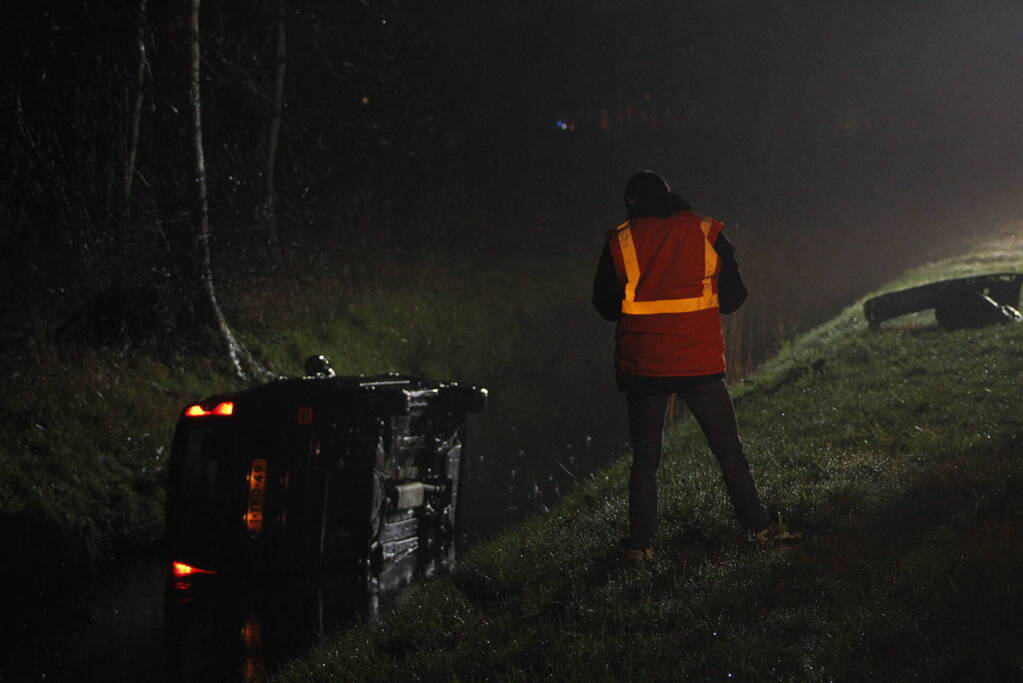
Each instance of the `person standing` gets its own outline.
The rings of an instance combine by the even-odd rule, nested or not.
[[[625,391],[633,453],[629,484],[629,533],[625,546],[625,561],[637,565],[654,558],[653,543],[657,526],[657,473],[661,456],[666,413],[671,395],[676,393],[693,414],[721,468],[726,488],[738,520],[758,542],[797,537],[781,531],[763,505],[738,433],[734,408],[725,380],[724,340],[719,315],[736,311],[747,298],[747,290],[739,272],[734,247],[724,235],[722,222],[698,214],[654,171],[640,171],[630,178],[623,193],[628,220],[608,233],[594,279],[592,304],[603,318],[616,322],[615,370],[619,391]]]

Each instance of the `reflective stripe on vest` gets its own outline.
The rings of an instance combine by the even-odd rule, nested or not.
[[[704,262],[703,291],[702,296],[679,299],[670,299],[643,301],[635,301],[635,292],[641,273],[629,223],[625,223],[617,230],[617,237],[626,273],[625,293],[621,309],[623,314],[640,315],[671,313],[686,313],[715,308],[719,305],[718,296],[713,290],[713,279],[718,266],[718,254],[708,239],[712,224],[711,218],[703,218],[699,224],[704,236]]]

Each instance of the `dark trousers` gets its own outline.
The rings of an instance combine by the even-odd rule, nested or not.
[[[761,500],[738,434],[734,408],[724,378],[684,388],[678,395],[695,417],[720,465],[727,491],[739,522],[750,530],[759,531],[771,523],[770,517]],[[630,519],[628,547],[643,548],[652,546],[657,526],[657,475],[662,449],[662,439],[667,408],[671,394],[628,391],[627,399],[633,456],[629,486],[629,507]]]

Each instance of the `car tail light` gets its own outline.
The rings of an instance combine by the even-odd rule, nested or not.
[[[234,402],[230,401],[224,401],[219,403],[210,410],[205,409],[201,404],[194,404],[188,407],[184,412],[185,417],[203,417],[212,415],[225,416],[230,416],[234,414]]]
[[[202,569],[179,562],[172,562],[172,572],[175,577],[180,578],[195,574],[217,574],[216,571]]]
[[[212,413],[216,415],[228,416],[233,414],[234,410],[234,403],[229,401],[219,403],[213,408]]]

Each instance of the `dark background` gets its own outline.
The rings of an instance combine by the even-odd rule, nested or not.
[[[315,267],[317,258],[365,263],[436,252],[505,254],[516,249],[539,259],[554,251],[595,260],[602,232],[620,220],[620,188],[634,169],[656,168],[701,211],[725,220],[737,238],[754,293],[785,302],[774,315],[815,317],[872,287],[903,267],[985,234],[1020,216],[1023,9],[1015,2],[740,2],[736,0],[634,3],[605,1],[434,3],[305,0],[205,1],[202,8],[203,116],[217,280],[230,285]],[[183,61],[187,56],[186,3],[168,0],[108,3],[51,0],[9,8],[2,30],[3,58],[0,95],[0,257],[8,285],[2,313],[6,331],[55,329],[94,310],[96,297],[124,301],[115,337],[159,338],[191,324],[189,316],[127,324],[141,306],[133,298],[174,301],[175,267],[192,228]],[[268,245],[261,211],[279,9],[287,35],[287,73],[275,179],[279,244]],[[146,52],[136,176],[131,196],[121,193],[139,58],[133,36],[141,16]],[[146,297],[123,292],[126,279]]]
[[[777,266],[829,299],[857,294],[933,246],[972,238],[1019,214],[1021,59],[1018,43],[1023,11],[1010,3],[695,2],[630,3],[519,3],[463,22],[482,28],[467,32],[453,14],[447,36],[466,59],[450,80],[466,129],[481,130],[480,169],[498,168],[512,205],[557,214],[556,225],[585,234],[603,216],[618,217],[621,185],[630,171],[657,168],[699,209],[742,227],[760,245],[783,245]],[[575,132],[557,130],[557,119],[575,123]]]
[[[752,294],[742,313],[728,319],[730,367],[741,371],[771,354],[792,327],[811,325],[905,269],[1012,227],[1022,215],[1023,5],[1015,1],[873,0],[510,1],[204,0],[201,15],[202,122],[210,205],[213,279],[232,323],[257,336],[245,312],[294,308],[297,296],[323,299],[328,312],[378,286],[429,297],[431,276],[498,284],[500,277],[541,279],[567,267],[579,284],[576,298],[526,312],[524,302],[507,301],[529,339],[521,355],[543,343],[549,365],[505,363],[482,381],[494,391],[489,409],[470,426],[475,440],[466,505],[482,510],[464,532],[479,537],[558,498],[562,490],[621,453],[624,411],[610,374],[610,329],[589,310],[588,274],[597,260],[603,232],[622,220],[621,189],[631,172],[658,169],[698,210],[726,221]],[[137,349],[163,360],[190,349],[221,357],[196,287],[197,215],[188,81],[189,41],[186,0],[42,0],[6,6],[0,34],[0,365],[9,396],[1,411],[26,468],[12,486],[30,503],[19,525],[4,523],[32,554],[78,557],[78,544],[42,543],[77,529],[64,515],[47,521],[31,507],[51,479],[80,494],[77,460],[48,457],[62,446],[40,424],[61,424],[63,416],[36,409],[35,381],[64,388],[55,378],[85,348]],[[124,465],[89,487],[88,512],[127,522],[107,535],[134,535],[132,502],[152,505],[166,446],[143,454],[157,472],[134,471],[145,446],[120,445]],[[274,146],[269,135],[281,27],[287,44],[280,136]],[[77,383],[85,417],[113,411],[87,372]],[[138,591],[151,607],[122,609],[159,616],[146,581],[110,589],[113,596]],[[276,149],[276,213],[268,217],[266,167],[270,149]],[[94,449],[123,436],[86,430],[80,436]],[[135,485],[138,493],[122,501],[111,481]],[[46,643],[52,625],[44,613],[33,620]],[[570,354],[589,358],[584,377],[578,363],[561,362]],[[107,639],[104,651],[139,651]],[[141,506],[139,527],[159,517]],[[22,598],[36,612],[34,591]],[[101,379],[124,372],[115,364]]]

